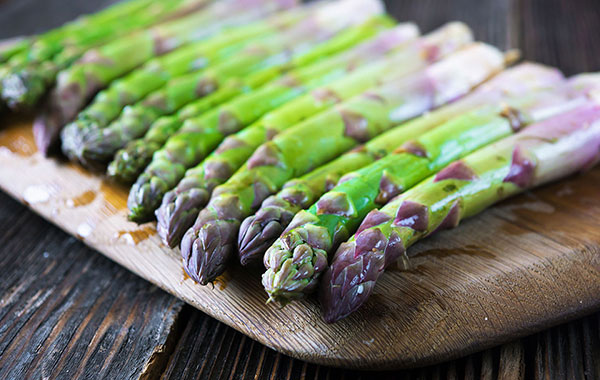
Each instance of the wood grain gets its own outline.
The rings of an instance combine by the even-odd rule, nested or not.
[[[468,22],[476,31],[478,37],[502,46],[521,47],[526,58],[558,65],[570,75],[583,70],[600,70],[600,55],[596,54],[600,14],[597,0],[534,0],[528,1],[514,0],[466,2],[396,0],[387,2],[400,19],[417,20],[425,31],[447,20],[459,18]],[[339,378],[372,378],[373,374],[341,371],[323,367],[317,367],[293,360],[272,351],[227,328],[215,328],[220,324],[213,322],[207,332],[190,326],[211,319],[199,313],[191,313],[193,318],[182,317],[186,322],[186,334],[179,341],[164,378],[206,378],[207,371],[197,373],[185,367],[197,368],[200,362],[212,360],[211,378],[219,374],[224,378]],[[516,342],[525,355],[525,378],[596,378],[600,377],[598,315]],[[9,2],[0,11],[0,36],[17,35],[47,28],[47,20],[66,20],[72,17],[64,15],[80,7],[90,10],[102,2],[79,2],[71,0],[27,0]],[[448,364],[408,372],[381,374],[382,378],[496,378],[502,367],[509,368],[511,355],[500,354],[506,350],[494,349]],[[57,245],[68,249],[56,250],[57,260],[61,260],[65,254],[78,249],[80,255],[95,256],[79,243],[59,245],[69,237],[42,223],[35,217],[19,208],[23,223],[39,222],[20,229],[13,228],[11,223],[3,226],[2,254],[4,264],[10,264],[10,258],[21,257],[17,252],[29,252],[26,237],[51,234],[62,236],[53,240]],[[207,348],[199,354],[181,362],[176,353],[188,346],[196,334],[205,334],[195,342]],[[39,352],[38,363],[53,362],[56,352]],[[21,276],[38,275],[24,266],[11,268]],[[112,276],[120,271],[115,265],[105,265],[104,276]],[[86,271],[74,288],[83,287],[91,278]],[[29,345],[25,352],[31,361],[37,352],[35,346]],[[135,280],[128,276],[118,276],[114,282],[121,284]],[[236,351],[237,366],[231,367],[228,359],[232,351]],[[61,294],[52,291],[44,302],[51,302]],[[85,203],[89,196],[73,197],[79,202]],[[42,255],[44,247],[36,246],[37,253]],[[111,352],[97,352],[98,359]],[[36,330],[36,325],[26,325],[27,329]],[[0,324],[3,333],[7,332],[6,326]],[[131,350],[145,350],[138,345]],[[154,313],[161,313],[161,309],[156,307]],[[94,309],[87,313],[92,314],[99,311]],[[26,297],[16,302],[27,302]],[[218,342],[214,348],[209,342]],[[2,205],[10,202],[3,198]],[[82,366],[90,363],[75,363]],[[511,11],[499,13],[503,9]]]
[[[596,191],[600,180],[600,169],[506,202],[466,222],[456,230],[444,232],[414,247],[410,271],[391,271],[384,278],[365,307],[349,318],[334,325],[326,325],[321,321],[318,304],[313,298],[281,309],[266,305],[258,273],[236,267],[229,271],[215,288],[199,286],[183,276],[178,252],[162,247],[151,224],[139,228],[126,220],[125,192],[76,166],[42,158],[32,145],[29,122],[9,124],[0,134],[0,186],[42,215],[115,261],[190,304],[266,345],[291,356],[320,364],[359,368],[406,368],[439,362],[484,349],[596,310],[600,304],[597,295],[600,290],[600,194]]]
[[[73,248],[80,243],[63,233],[51,233],[55,229],[39,218],[32,219],[22,207],[7,200],[3,194],[3,208],[8,206],[10,210],[3,210],[0,220],[0,244],[5,252],[18,252],[17,256],[4,254],[0,258],[2,277],[0,284],[0,379],[51,378],[136,378],[158,368],[161,361],[164,366],[170,352],[167,347],[181,312],[183,303],[106,260],[88,249],[85,255]],[[30,236],[16,240],[15,236]]]

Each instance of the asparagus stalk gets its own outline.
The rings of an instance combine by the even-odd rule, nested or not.
[[[319,88],[312,93],[303,96],[269,113],[252,126],[226,139],[221,146],[197,167],[188,171],[183,179],[174,190],[166,194],[160,207],[156,213],[158,222],[157,229],[164,243],[172,247],[178,244],[184,232],[190,227],[201,208],[205,206],[213,189],[228,179],[247,160],[257,147],[282,131],[336,104],[357,95],[395,75],[401,75],[421,68],[472,41],[471,31],[463,24],[452,23],[427,36],[401,45],[397,49],[393,49],[391,56],[357,70],[347,76],[327,86]],[[373,40],[365,43],[364,47],[371,46],[377,50],[385,41],[390,42],[390,36],[400,32],[402,27],[384,33]],[[372,57],[374,53],[368,53],[364,56]]]
[[[117,17],[125,17],[148,5],[150,0],[138,0],[118,4],[94,15],[80,18],[36,37],[31,38],[31,44],[25,49],[15,54],[9,49],[10,58],[0,69],[0,97],[3,91],[3,82],[22,70],[40,70],[42,64],[46,65],[56,54],[73,45],[73,43],[94,35],[94,31],[101,30],[112,30],[105,26]],[[14,86],[9,83],[8,92],[15,91],[18,87],[18,81],[14,81]]]
[[[32,42],[30,38],[18,37],[0,41],[0,63],[4,63],[8,61],[12,57],[25,51],[29,48]]]
[[[358,14],[352,11],[350,19],[342,17],[338,10],[335,14],[335,24],[326,19],[327,15],[319,12],[288,32],[284,32],[275,37],[266,39],[263,46],[253,44],[236,55],[235,60],[229,60],[220,65],[176,80],[151,95],[143,102],[127,109],[119,119],[108,128],[86,133],[78,148],[77,157],[83,163],[103,164],[110,160],[118,149],[122,148],[126,143],[145,134],[153,122],[160,116],[171,114],[198,97],[212,93],[233,78],[243,78],[252,73],[263,70],[274,75],[278,73],[273,67],[287,69],[291,57],[329,39],[336,33],[352,24]],[[380,17],[373,20],[375,28],[388,27],[391,21],[385,17],[382,25]],[[266,75],[259,75],[260,83],[251,83],[252,88],[271,78]],[[334,15],[329,8],[329,16]],[[273,105],[277,100],[270,99]],[[254,113],[258,113],[257,109],[253,108]]]
[[[156,121],[144,137],[128,144],[125,148],[118,152],[108,169],[109,175],[123,182],[132,182],[150,162],[153,154],[164,145],[168,138],[179,130],[183,124],[183,121],[199,115],[198,108],[192,105],[186,107],[176,115],[162,118]],[[418,32],[415,26],[411,24],[403,24],[391,30],[386,30],[380,33],[375,40],[364,42],[364,46],[372,44],[374,50],[371,54],[373,59],[378,56],[380,51],[386,51],[394,46],[401,45],[408,40],[414,37]],[[327,103],[322,101],[318,103],[324,107]],[[298,110],[294,110],[295,115],[299,116]],[[312,103],[318,102],[315,98]]]
[[[449,106],[443,108],[407,124],[401,125],[374,139],[357,151],[349,153],[316,170],[286,184],[279,193],[266,199],[255,215],[246,219],[241,227],[238,241],[240,260],[244,264],[261,259],[267,248],[271,246],[287,227],[298,212],[309,207],[334,186],[342,175],[349,171],[352,166],[344,162],[354,162],[360,157],[366,166],[393,151],[408,140],[427,132],[448,120],[487,102],[496,105],[500,104],[503,98],[518,97],[527,92],[542,89],[546,92],[562,81],[562,75],[555,70],[530,64],[524,64],[500,75],[465,98]],[[318,220],[307,224],[323,227],[320,222],[328,226],[333,224],[345,231],[350,228],[347,224],[359,219],[360,212],[356,217],[344,215],[323,216],[324,221]],[[403,156],[392,154],[378,162],[374,167],[384,170],[395,179],[399,175],[384,165],[391,165]],[[271,255],[288,255],[281,238],[272,250]],[[360,207],[372,206],[375,199],[361,193]],[[367,186],[367,180],[357,178],[362,190]],[[466,121],[480,120],[480,116],[470,118],[466,116]],[[293,224],[301,229],[302,225],[297,218]],[[528,103],[524,103],[523,107],[531,107],[531,98]],[[323,235],[324,240],[332,240],[330,236]],[[379,179],[374,186],[379,186]],[[371,181],[376,179],[367,176]],[[557,108],[555,104],[550,110]],[[459,149],[452,152],[458,154]],[[313,217],[319,219],[320,214]],[[463,123],[466,127],[471,124]]]
[[[347,316],[364,304],[386,267],[405,254],[405,250],[419,240],[439,230],[456,227],[462,219],[475,215],[499,201],[524,191],[590,167],[600,160],[600,107],[592,103],[534,125],[512,137],[501,141],[453,163],[437,174],[391,202],[381,209],[371,212],[364,221],[355,237],[340,247],[323,279],[321,298],[325,322],[333,323]]]
[[[205,5],[209,0],[175,0],[177,1],[161,2],[135,1],[113,9],[109,17],[91,20],[85,19],[72,25],[63,33],[59,33],[60,38],[55,41],[50,41],[46,38],[36,41],[29,53],[11,60],[11,68],[8,73],[2,76],[2,98],[12,109],[30,108],[35,105],[48,88],[54,81],[58,72],[67,67],[80,57],[89,49],[138,29],[185,14],[198,9]],[[124,17],[127,21],[123,22]]]
[[[187,231],[182,240],[181,247],[185,270],[192,278],[202,284],[207,284],[224,271],[226,263],[234,250],[241,221],[259,207],[266,198],[278,191],[285,182],[335,158],[344,152],[390,128],[394,125],[462,96],[502,68],[504,63],[502,53],[489,45],[475,44],[433,65],[412,77],[392,79],[383,86],[369,91],[288,130],[257,149],[245,166],[223,185],[216,188],[207,207],[201,211],[193,227]]]
[[[135,0],[116,4],[104,10],[91,15],[81,17],[62,26],[49,31],[41,35],[32,38],[32,43],[28,48],[20,53],[13,56],[9,61],[9,65],[16,69],[32,63],[39,63],[52,58],[58,53],[72,46],[82,40],[88,39],[103,32],[107,25],[123,18],[144,10],[151,4],[151,0]]]
[[[139,32],[95,49],[89,50],[83,57],[67,70],[60,73],[57,85],[51,94],[43,113],[36,121],[38,130],[48,130],[41,135],[56,136],[64,124],[72,120],[90,98],[114,80],[154,57],[163,55],[188,43],[204,39],[234,25],[256,20],[290,3],[288,0],[231,0],[215,3],[201,12],[194,13],[186,17]]]
[[[342,75],[348,71],[348,60],[334,57],[303,68],[308,62],[327,56],[353,45],[377,33],[380,28],[369,22],[360,26],[351,28],[329,41],[317,47],[318,54],[311,50],[309,54],[312,58],[307,61],[303,53],[298,59],[294,59],[284,69],[302,67],[289,73],[275,82],[243,96],[238,97],[198,118],[188,120],[180,131],[169,139],[165,147],[154,155],[152,162],[138,179],[131,190],[129,200],[130,218],[138,223],[149,220],[158,206],[165,192],[174,187],[183,176],[186,169],[197,164],[209,154],[228,135],[236,132],[250,124],[265,112],[302,94],[306,89],[314,88],[331,79],[335,74]]]
[[[291,10],[245,26],[234,28],[207,40],[194,43],[162,57],[157,58],[123,78],[114,82],[108,89],[98,94],[91,105],[79,113],[77,120],[65,127],[62,133],[63,151],[69,156],[76,156],[76,152],[81,142],[81,135],[89,130],[103,128],[119,116],[125,106],[139,101],[148,94],[168,84],[171,79],[191,72],[188,82],[193,84],[197,77],[202,74],[202,69],[212,65],[217,65],[233,55],[237,55],[235,62],[241,64],[246,62],[239,55],[245,49],[250,52],[247,46],[250,40],[269,33],[273,33],[296,22],[306,14],[306,7]],[[260,54],[245,54],[253,58]],[[181,88],[181,82],[175,86]]]
[[[253,81],[234,79],[229,81],[217,91],[207,96],[201,98],[187,105],[174,115],[164,116],[158,119],[143,138],[131,142],[123,149],[117,152],[113,160],[107,168],[107,173],[110,178],[122,183],[132,183],[136,180],[151,161],[153,154],[161,148],[171,135],[178,131],[186,120],[196,117],[230,100],[235,97],[253,90],[246,84]]]
[[[485,106],[455,118],[414,140],[410,140],[412,133],[406,129],[406,141],[400,149],[372,164],[345,176],[336,187],[322,196],[309,210],[299,212],[291,223],[293,227],[284,233],[266,253],[264,260],[267,270],[263,277],[263,284],[270,298],[283,304],[314,291],[320,276],[327,266],[327,258],[339,243],[347,239],[355,230],[368,212],[386,203],[391,199],[454,161],[482,147],[516,132],[527,125],[563,111],[569,99],[565,91],[553,93],[531,93],[522,98],[508,99],[501,104]],[[326,260],[324,265],[321,260],[310,272],[304,269],[317,258]],[[357,152],[358,156],[371,156],[364,162],[375,161],[369,153]],[[349,155],[343,159],[336,163],[341,166],[353,156]],[[298,261],[296,250],[304,252]],[[582,102],[578,100],[570,104],[575,107]],[[308,186],[312,178],[307,178]]]

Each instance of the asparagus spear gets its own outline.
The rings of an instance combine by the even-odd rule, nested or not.
[[[4,63],[14,56],[23,52],[28,49],[31,43],[32,42],[30,38],[18,37],[0,41],[0,63]]]
[[[36,42],[29,53],[21,57],[11,60],[11,69],[2,76],[2,98],[12,109],[29,108],[35,105],[48,88],[54,81],[58,72],[67,67],[82,55],[87,50],[137,29],[143,28],[157,23],[200,8],[206,4],[208,0],[177,0],[172,2],[157,2],[139,1],[128,3],[112,11],[109,17],[81,22],[76,22],[63,33],[58,33],[62,37],[55,41],[41,40]],[[127,22],[123,22],[123,18],[127,18]]]
[[[350,75],[288,103],[266,115],[258,122],[235,135],[228,137],[215,152],[194,169],[190,169],[175,189],[165,195],[161,206],[156,213],[158,222],[157,229],[164,243],[172,247],[178,244],[184,232],[190,227],[201,208],[205,206],[213,189],[224,182],[247,160],[257,147],[282,131],[340,102],[359,94],[376,85],[383,82],[392,75],[401,75],[423,67],[468,43],[472,40],[471,32],[464,24],[452,23],[425,37],[400,45],[391,56],[352,72]],[[365,47],[372,46],[376,49],[383,42],[390,41],[390,35],[400,31],[400,27],[395,30],[382,33],[379,37],[366,43]],[[364,56],[372,57],[374,53],[368,53]]]
[[[188,120],[179,133],[171,137],[165,146],[154,155],[152,162],[138,179],[131,190],[128,204],[130,208],[130,219],[140,223],[151,218],[166,191],[174,187],[183,176],[186,169],[198,163],[222,141],[225,136],[238,131],[253,122],[265,112],[301,94],[307,88],[313,88],[337,75],[342,75],[347,71],[349,60],[333,57],[304,68],[294,70],[278,80],[258,90],[237,98],[197,118]],[[375,28],[370,22],[358,27],[351,28],[308,53],[312,58],[308,62],[304,53],[297,59],[293,59],[286,69],[305,65],[309,62],[330,55],[373,35],[381,28]]]
[[[355,22],[357,13],[352,11],[349,18],[343,17],[336,6],[335,13],[330,9],[324,9],[288,32],[284,32],[275,37],[266,39],[264,44],[253,44],[236,55],[235,60],[230,60],[201,72],[177,79],[160,90],[152,94],[143,102],[127,109],[121,117],[108,128],[87,132],[78,147],[77,157],[83,164],[105,164],[117,150],[133,139],[144,135],[152,123],[159,117],[166,114],[171,114],[200,95],[210,94],[232,78],[242,78],[257,71],[264,70],[275,75],[279,72],[273,68],[287,69],[291,57],[329,39],[336,33]],[[389,27],[391,21],[387,18],[381,19],[377,18],[367,25],[371,28]],[[252,88],[271,78],[266,75],[259,75],[260,83],[251,83]],[[335,16],[335,24],[325,16]],[[271,98],[271,104],[276,102]],[[254,107],[254,113],[258,112]]]
[[[41,35],[33,37],[31,45],[25,50],[11,57],[9,64],[13,67],[22,67],[27,64],[34,63],[39,63],[52,57],[63,50],[70,47],[80,41],[94,36],[101,32],[109,24],[146,8],[151,4],[151,0],[136,0],[119,3],[104,10],[91,15],[81,17],[62,26],[49,31]]]
[[[275,32],[296,22],[306,14],[306,7],[300,7],[241,27],[233,28],[207,40],[194,43],[151,61],[125,77],[116,81],[106,90],[97,95],[92,104],[79,113],[77,121],[72,125],[67,126],[63,135],[63,139],[68,139],[76,137],[70,135],[87,128],[102,128],[118,117],[124,106],[138,101],[151,92],[164,86],[172,78],[203,69],[211,65],[219,63],[244,49],[250,41],[266,34]]]
[[[56,137],[65,123],[71,121],[86,102],[98,91],[105,87],[115,79],[154,57],[170,52],[188,43],[204,39],[234,25],[255,20],[284,6],[289,5],[289,0],[246,0],[242,1],[230,0],[215,3],[204,10],[185,17],[126,37],[103,46],[97,49],[89,50],[83,57],[67,70],[60,73],[57,85],[51,95],[43,113],[36,121],[38,130],[49,131],[41,135]]]
[[[197,107],[193,106],[188,106],[176,115],[161,118],[153,125],[144,137],[128,144],[125,148],[118,152],[108,169],[109,174],[118,180],[124,182],[132,182],[150,162],[153,153],[162,147],[169,137],[178,131],[183,124],[183,121],[199,114]],[[364,45],[372,44],[373,48],[379,51],[370,53],[373,59],[378,55],[380,51],[386,51],[394,46],[399,45],[414,37],[418,32],[415,26],[411,24],[403,24],[391,30],[386,30],[380,33],[375,40],[365,42]],[[325,107],[326,102],[319,102]],[[295,114],[299,115],[296,109]],[[313,104],[317,101],[313,99]]]
[[[326,259],[339,242],[346,240],[369,211],[388,202],[392,198],[443,168],[451,162],[493,142],[512,134],[528,124],[564,110],[568,97],[564,91],[549,94],[531,93],[523,98],[507,100],[504,104],[487,105],[458,117],[411,141],[406,142],[399,150],[343,178],[338,185],[319,199],[309,210],[298,213],[292,222],[293,227],[284,233],[266,253],[264,260],[267,271],[263,277],[263,284],[270,298],[283,304],[313,291],[318,283],[320,275],[327,267]],[[306,271],[307,263],[318,262],[319,266]],[[370,156],[365,162],[375,160],[368,153],[356,152],[360,156]],[[343,160],[338,160],[337,165],[343,167],[343,163],[353,157],[349,155]],[[304,252],[299,261],[296,250]],[[325,259],[325,264],[313,259]],[[574,101],[573,107],[582,102]],[[408,138],[413,134],[405,131]],[[309,185],[312,178],[307,178]]]
[[[360,157],[365,166],[390,153],[408,140],[429,131],[451,118],[487,102],[493,104],[497,108],[501,101],[498,97],[509,98],[542,88],[547,93],[550,86],[562,81],[562,76],[555,70],[529,64],[525,64],[500,75],[464,99],[405,125],[401,125],[372,140],[359,150],[342,156],[326,165],[300,178],[287,183],[279,193],[266,199],[255,215],[246,219],[242,225],[238,240],[240,260],[244,264],[261,259],[263,254],[281,234],[291,222],[299,231],[302,227],[300,214],[292,223],[292,218],[300,211],[309,207],[338,182],[339,178],[353,167],[345,162],[356,162]],[[391,154],[365,170],[378,173],[375,177],[363,176],[341,186],[347,187],[359,182],[361,191],[371,185],[379,187],[381,173],[385,170],[387,176],[400,180],[402,173],[394,173],[394,162],[402,162],[403,154]],[[340,229],[333,232],[340,233],[353,228],[347,224],[355,223],[364,214],[359,213],[352,216],[343,215],[329,216],[314,215],[314,221],[308,223],[312,229],[315,225],[324,228],[334,225]],[[452,133],[446,133],[442,131],[452,127],[456,133],[462,130],[455,126],[469,127],[474,122],[482,119],[481,110],[474,116],[468,116],[444,128],[438,127],[432,134],[441,133],[444,138],[452,137]],[[271,250],[271,255],[288,255],[285,246],[286,241],[283,235]],[[377,195],[360,193],[360,207],[372,207]],[[520,107],[533,107],[531,99],[524,99]],[[469,147],[465,145],[451,152],[456,154]],[[333,243],[331,236],[324,234],[323,238]],[[494,108],[487,111],[492,115],[498,110]],[[285,236],[294,234],[286,230]],[[313,215],[314,207],[307,212]],[[557,108],[553,103],[549,110]],[[399,165],[397,171],[406,166]],[[377,181],[376,185],[367,181]],[[335,194],[342,192],[333,190]],[[412,170],[408,173],[415,175]],[[457,136],[454,141],[460,140]]]
[[[286,181],[308,172],[314,167],[331,160],[348,150],[401,122],[464,95],[474,87],[502,68],[504,63],[502,54],[495,48],[482,44],[476,44],[451,56],[408,78],[391,79],[385,85],[369,91],[288,130],[257,149],[245,166],[241,169],[226,183],[216,188],[207,207],[201,211],[193,227],[187,231],[182,240],[181,247],[185,270],[192,278],[202,284],[207,284],[224,271],[226,263],[234,249],[241,221],[259,207],[262,201],[280,189]]]
[[[534,125],[514,136],[496,143],[454,163],[388,204],[380,210],[371,212],[364,221],[355,237],[340,247],[323,279],[321,298],[325,322],[333,323],[349,315],[363,304],[372,292],[376,282],[383,273],[386,267],[405,254],[405,250],[419,240],[439,230],[456,227],[462,219],[472,216],[501,200],[524,191],[590,167],[600,159],[600,107],[592,103]]]
[[[119,182],[126,183],[133,183],[140,175],[146,166],[151,162],[153,154],[161,148],[169,137],[179,130],[186,120],[199,116],[215,107],[228,101],[235,97],[253,90],[246,84],[250,81],[234,79],[229,81],[217,91],[193,102],[183,108],[174,115],[164,116],[158,119],[143,138],[131,142],[123,149],[117,152],[113,160],[109,165],[107,169],[108,176]]]
[[[115,17],[124,17],[148,6],[150,0],[138,0],[118,4],[94,15],[83,17],[31,39],[31,44],[25,49],[15,54],[9,49],[10,58],[4,66],[0,67],[0,96],[3,91],[3,82],[14,74],[26,69],[32,69],[39,70],[42,64],[47,65],[52,58],[66,48],[72,49],[73,44],[87,38],[93,38],[98,30],[113,30],[106,27],[106,23],[114,22]],[[19,82],[13,80],[14,86],[9,84],[8,91],[16,91]]]

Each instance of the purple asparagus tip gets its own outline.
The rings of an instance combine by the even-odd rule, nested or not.
[[[287,202],[280,199],[275,199],[277,204],[269,204],[265,205],[253,216],[246,218],[241,226],[238,241],[239,254],[240,262],[244,265],[262,261],[263,256],[266,251],[284,231],[291,221],[297,210]]]
[[[370,228],[364,230],[356,236],[355,240],[342,244],[335,255],[333,261],[324,276],[320,294],[321,302],[324,312],[324,320],[328,323],[333,323],[346,317],[361,307],[371,294],[377,281],[389,264],[398,260],[406,251],[403,243],[399,236],[394,233],[387,239],[379,228]]]
[[[320,300],[323,311],[323,318],[326,323],[334,323],[346,317],[355,311],[367,300],[373,289],[376,281],[361,281],[361,274],[365,265],[367,263],[364,256],[355,257],[356,246],[355,241],[341,245],[333,262],[324,275],[321,285]]]
[[[201,225],[199,229],[193,227],[187,231],[182,240],[181,246],[184,268],[187,274],[194,280],[202,285],[206,285],[213,282],[216,278],[225,272],[227,263],[231,255],[235,248],[235,238],[237,231],[236,223],[229,222],[224,220],[213,220]]]
[[[266,251],[277,238],[283,233],[284,228],[275,218],[269,221],[261,220],[259,214],[245,219],[241,226],[238,239],[239,257],[241,264],[245,266],[251,264],[261,261],[262,257]]]
[[[53,101],[48,101],[43,107],[42,112],[35,120],[33,124],[33,133],[35,142],[38,149],[43,155],[47,156],[57,150],[60,133],[64,124],[64,119],[59,109],[53,105]]]
[[[204,189],[199,188],[183,189],[178,188],[177,191],[170,191],[164,197],[161,205],[155,212],[157,219],[157,229],[158,233],[165,245],[174,248],[181,240],[187,229],[192,226],[201,208],[205,206],[209,199],[209,193]]]
[[[81,91],[79,85],[73,84],[63,92],[54,91],[48,95],[47,99],[44,103],[41,114],[34,123],[34,137],[39,151],[46,155],[50,154],[59,146],[60,134],[65,124],[73,120],[77,115],[80,105],[70,101],[71,97],[75,97],[80,96]]]

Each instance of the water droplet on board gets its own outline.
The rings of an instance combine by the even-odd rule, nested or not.
[[[67,199],[65,203],[66,203],[67,207],[72,208],[74,208],[84,206],[89,204],[93,202],[96,197],[96,193],[95,192],[90,190],[83,193],[73,198]]]
[[[84,239],[90,236],[94,229],[94,228],[87,223],[83,223],[78,226],[77,231],[76,233],[79,238]]]
[[[113,214],[121,210],[127,210],[127,203],[128,191],[126,188],[122,187],[117,184],[102,181],[100,188],[100,193],[103,197],[105,201],[106,205],[106,210],[107,214]]]
[[[228,283],[231,278],[230,274],[226,271],[224,274],[216,278],[213,283],[213,286],[215,286],[220,290],[222,291],[226,289],[228,285]]]
[[[12,154],[16,154],[20,156],[29,157],[36,153],[37,149],[34,142],[31,124],[23,123],[15,127],[11,127],[0,132],[0,147],[2,147],[2,155]]]
[[[33,186],[28,186],[25,190],[23,194],[23,198],[26,203],[31,204],[43,203],[49,201],[50,197],[50,190],[47,186],[43,185],[31,185]]]
[[[154,228],[150,226],[145,227],[131,231],[125,230],[127,231],[121,231],[117,232],[114,236],[116,240],[122,239],[128,244],[133,246],[137,245],[141,242],[156,234],[156,232]]]

